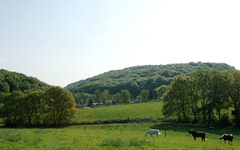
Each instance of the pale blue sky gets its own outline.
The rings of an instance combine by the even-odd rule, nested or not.
[[[0,68],[23,73],[29,76],[33,76],[49,84],[54,85],[66,86],[67,84],[105,72],[132,66],[154,64],[152,65],[175,63],[184,63],[193,61],[212,62],[224,62],[234,66],[238,69],[240,69],[239,53],[240,49],[240,0],[203,0],[199,1],[187,0],[87,0],[84,1],[78,0],[0,0]]]

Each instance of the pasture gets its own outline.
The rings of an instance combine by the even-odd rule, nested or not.
[[[122,150],[131,149],[133,150],[138,149],[154,150],[152,149],[175,150],[186,150],[190,149],[207,150],[224,150],[229,149],[238,150],[240,146],[240,130],[232,130],[216,128],[194,128],[195,130],[206,131],[207,141],[203,142],[198,137],[196,141],[194,141],[192,136],[187,134],[190,128],[186,127],[164,126],[157,126],[153,123],[131,123],[129,124],[118,124],[96,125],[71,126],[64,128],[56,128],[40,129],[36,128],[30,129],[20,129],[0,128],[0,150],[12,150],[16,149],[21,150],[30,150],[34,149],[43,150],[76,150],[83,149],[81,150],[102,149],[106,150],[117,149]],[[234,139],[232,145],[229,144],[219,140],[220,133],[230,132],[234,135]],[[152,138],[150,135],[143,137],[148,128],[157,128],[163,133],[157,138],[155,134]],[[166,130],[166,135],[164,134]]]
[[[125,119],[130,118],[128,119],[141,118],[150,118],[154,119],[163,118],[162,111],[163,102],[145,102],[145,103],[125,104],[119,105],[115,105],[103,107],[99,107],[86,109],[78,109],[78,113],[75,120],[73,121],[80,122],[90,122],[100,120],[116,120]]]

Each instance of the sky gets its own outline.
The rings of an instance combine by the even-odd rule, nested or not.
[[[226,63],[240,69],[240,0],[120,0],[20,0],[0,0],[0,68],[21,73],[38,78],[40,80],[51,85],[57,85],[63,87],[71,83],[91,77],[112,70],[116,70],[139,65],[153,65],[196,62],[209,62]]]

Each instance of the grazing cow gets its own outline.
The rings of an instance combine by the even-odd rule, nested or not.
[[[224,144],[226,141],[227,140],[228,140],[230,145],[231,142],[232,144],[233,136],[232,134],[222,134],[220,138],[218,139],[222,140],[220,139],[224,139]]]
[[[152,134],[156,134],[157,136],[161,134],[161,132],[157,129],[149,129],[145,134],[146,137],[149,133],[152,137]]]
[[[197,132],[192,130],[191,130],[187,131],[189,132],[189,135],[193,133],[193,132]]]
[[[191,133],[194,138],[195,141],[196,139],[196,137],[201,137],[201,139],[205,141],[206,140],[206,136],[205,132],[199,132],[190,130],[189,133],[190,135]]]

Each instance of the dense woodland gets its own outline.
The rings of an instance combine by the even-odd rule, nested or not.
[[[71,120],[75,113],[75,101],[80,104],[86,104],[91,107],[98,103],[109,104],[107,105],[115,104],[141,102],[149,101],[155,99],[164,101],[163,112],[166,118],[176,118],[180,121],[193,120],[195,123],[201,121],[210,124],[230,124],[232,115],[228,113],[233,109],[234,117],[234,122],[238,127],[240,124],[240,72],[235,70],[233,67],[226,64],[212,63],[199,63],[178,64],[151,66],[140,66],[128,68],[122,70],[112,71],[67,86],[66,90],[59,87],[52,87],[34,78],[25,76],[25,75],[4,70],[0,70],[0,117],[3,117],[6,125],[13,126],[59,125],[65,124]]]
[[[0,72],[0,92],[11,92],[15,90],[19,90],[25,93],[30,92],[28,91],[41,90],[45,90],[49,88],[50,86],[45,83],[44,83],[40,81],[36,78],[32,77],[29,77],[23,74],[14,72],[10,72],[6,70],[1,69]]]
[[[225,71],[230,71],[235,69],[235,68],[226,64],[220,63],[200,63],[202,62],[195,63],[191,62],[193,63],[183,64],[155,65],[141,66],[132,67],[120,70],[112,71],[101,74],[97,76],[68,85],[66,89],[73,93],[73,95],[77,103],[82,104],[87,104],[90,100],[96,103],[111,103],[115,104],[119,103],[123,103],[120,98],[121,90],[125,90],[129,91],[131,100],[138,101],[146,101],[150,100],[155,99],[159,96],[158,89],[161,85],[168,85],[172,82],[173,77],[182,74],[187,75],[191,75],[195,71],[200,70],[213,69]]]
[[[71,93],[63,88],[57,87],[52,87],[42,82],[35,78],[26,76],[26,75],[1,69],[0,72],[0,117],[4,118],[4,122],[6,126],[39,126],[46,125],[57,126],[65,124],[69,122],[74,116],[76,112],[75,107],[75,101]]]
[[[195,123],[200,121],[207,124],[218,124],[228,126],[231,122],[233,117],[233,121],[238,128],[240,124],[240,71],[231,71],[205,70],[195,71],[191,76],[180,75],[175,77],[171,83],[168,87],[163,96],[164,105],[163,108],[163,113],[166,118],[176,117],[179,121],[189,121],[192,117]]]
[[[26,76],[26,75],[20,73],[12,72],[5,70],[1,69],[0,72],[0,102],[1,102],[4,95],[5,94],[10,93],[14,91],[20,91],[24,93],[28,93],[32,91],[39,90],[47,90],[50,86],[43,82],[42,82],[35,78]]]
[[[75,101],[71,93],[63,88],[57,87],[51,87],[45,92],[39,90],[25,94],[20,91],[14,91],[5,95],[4,100],[0,109],[0,117],[4,118],[4,122],[6,126],[59,126],[70,123],[75,114],[76,114]]]

